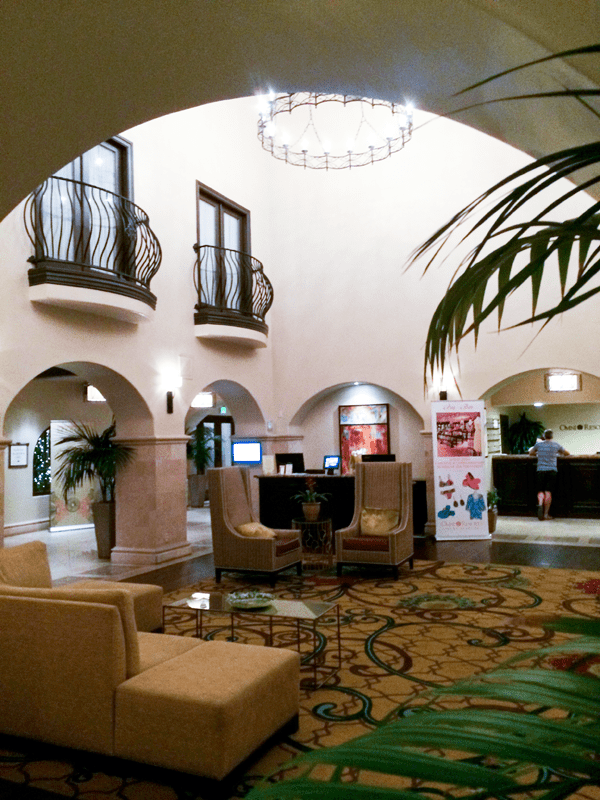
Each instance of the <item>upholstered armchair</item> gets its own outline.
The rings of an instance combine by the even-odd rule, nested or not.
[[[395,579],[399,577],[399,565],[406,561],[413,567],[413,515],[412,492],[412,465],[408,463],[384,462],[358,463],[356,468],[355,503],[353,518],[348,527],[336,531],[336,546],[337,574],[341,576],[343,566],[353,564],[376,565],[388,565],[392,567]]]
[[[216,582],[220,582],[222,571],[269,573],[274,584],[278,573],[295,565],[299,575],[302,571],[302,557],[301,544],[298,531],[286,530],[272,530],[261,525],[252,508],[249,470],[239,467],[209,469],[209,497]]]
[[[52,588],[51,572],[45,543],[41,541],[33,541],[10,547],[0,548],[0,586],[4,585],[17,587],[46,589]],[[102,590],[123,590],[129,594],[133,601],[137,630],[145,632],[149,632],[162,630],[162,609],[163,591],[161,587],[151,584],[140,584],[89,579],[68,584],[71,589]]]

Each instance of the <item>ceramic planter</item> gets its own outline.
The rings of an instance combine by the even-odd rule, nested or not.
[[[317,503],[302,503],[302,507],[305,519],[310,522],[314,522],[318,519],[320,512],[321,505],[318,501]]]
[[[116,543],[116,521],[115,502],[100,502],[92,503],[92,508],[99,559],[110,559],[112,549]]]

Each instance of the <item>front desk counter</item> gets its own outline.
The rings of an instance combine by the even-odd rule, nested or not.
[[[278,475],[256,475],[259,485],[259,511],[260,521],[269,528],[284,529],[292,529],[292,519],[302,516],[301,502],[292,499],[294,495],[306,489],[306,474]],[[354,494],[355,480],[353,475],[335,475],[315,474],[310,476],[316,479],[316,492],[330,495],[327,501],[322,503],[320,518],[331,518],[333,531],[349,526],[352,519],[354,508]],[[413,484],[413,514],[415,535],[422,536],[427,518],[425,480],[415,480]]]
[[[576,455],[557,458],[558,470],[557,483],[551,507],[552,517],[579,518],[600,518],[600,455]],[[536,477],[537,459],[526,455],[499,455],[492,458],[493,483],[499,494],[498,510],[500,515],[523,516],[536,516],[537,510]]]

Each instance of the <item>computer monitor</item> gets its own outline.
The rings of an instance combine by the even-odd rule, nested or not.
[[[305,467],[303,453],[281,453],[279,454],[275,454],[276,465],[279,471],[279,467],[288,464],[292,464],[292,473],[305,473]]]
[[[333,475],[335,470],[337,470],[340,466],[340,455],[326,455],[324,457],[323,466],[329,475]]]
[[[260,441],[240,441],[232,443],[232,465],[260,465],[262,462],[262,445]]]
[[[362,454],[362,462],[395,462],[396,458],[395,454]]]

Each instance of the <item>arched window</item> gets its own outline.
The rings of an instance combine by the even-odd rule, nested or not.
[[[50,494],[51,488],[51,459],[50,426],[39,436],[33,451],[33,495],[36,496]]]

